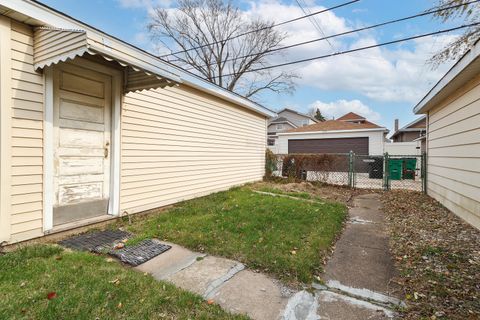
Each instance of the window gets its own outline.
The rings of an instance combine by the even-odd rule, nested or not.
[[[268,146],[274,146],[275,144],[275,139],[271,138],[268,138],[267,142]]]
[[[304,119],[302,122],[302,126],[308,126],[309,124],[309,120],[308,119]]]
[[[276,127],[277,130],[283,130],[284,129],[284,125],[282,124],[277,124]]]

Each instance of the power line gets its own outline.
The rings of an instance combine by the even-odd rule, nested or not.
[[[317,29],[322,37],[326,37],[326,35],[323,31],[320,25],[316,19],[316,17],[310,17],[309,19],[314,27],[315,28]],[[311,13],[309,9],[308,8],[304,8],[300,1],[301,0],[295,0],[297,4],[303,12],[303,13],[307,15],[307,14]],[[332,44],[328,39],[325,39],[326,41],[333,50],[336,50]]]
[[[317,15],[326,12],[331,11],[351,4],[361,1],[359,0],[352,0],[347,2],[331,7],[314,12],[310,14],[292,19],[268,26],[238,34],[227,39],[220,40],[187,49],[159,56],[159,58],[163,58],[181,53],[184,53],[198,49],[232,40],[249,34],[269,29],[290,23],[297,21]]]
[[[361,51],[378,47],[381,47],[402,42],[413,40],[430,36],[441,34],[461,29],[480,25],[480,22],[464,25],[457,27],[441,30],[433,32],[410,37],[381,43],[373,45],[361,47],[357,48],[334,53],[315,57],[298,60],[275,65],[268,66],[254,69],[246,70],[245,73],[250,72],[254,72],[266,70],[280,67],[302,63],[317,60],[338,56],[355,52]],[[222,77],[231,76],[236,75],[233,73],[230,74],[222,75]],[[220,76],[216,76],[213,78],[217,78]]]
[[[388,25],[410,20],[421,17],[433,14],[447,10],[452,9],[466,5],[480,2],[480,0],[475,0],[467,3],[460,4],[440,9],[431,10],[417,14],[405,17],[376,24],[360,28],[339,33],[298,43],[290,45],[272,49],[261,52],[265,54],[288,49],[321,41],[334,38],[368,30]],[[245,58],[258,55],[260,53],[256,53],[227,59],[224,62],[234,61]],[[197,68],[191,67],[185,70],[192,70]]]

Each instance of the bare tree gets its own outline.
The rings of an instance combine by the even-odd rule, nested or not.
[[[231,1],[225,2],[221,0],[179,0],[177,8],[173,9],[155,8],[149,24],[149,29],[154,39],[159,41],[173,53],[173,62],[196,72],[208,80],[229,90],[234,91],[250,98],[254,98],[264,91],[292,93],[295,89],[294,79],[296,75],[284,72],[274,73],[269,70],[249,72],[249,70],[263,67],[268,65],[271,58],[278,53],[268,51],[278,47],[287,35],[272,28],[273,23],[257,19],[251,20],[247,18],[241,10],[233,5]]]
[[[432,10],[448,8],[437,13],[433,16],[443,22],[446,22],[457,19],[470,23],[478,22],[480,17],[480,3],[469,0],[437,0],[437,4]],[[480,25],[475,25],[477,26],[468,27],[462,35],[452,42],[443,48],[430,59],[430,63],[435,67],[444,62],[449,60],[453,60],[461,56],[473,46],[480,38]],[[456,5],[460,5],[460,6],[453,8],[449,8]]]

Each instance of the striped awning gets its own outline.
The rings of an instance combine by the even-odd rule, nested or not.
[[[34,36],[34,63],[35,69],[40,69],[87,54],[94,55],[99,55],[109,61],[114,61],[127,68],[125,87],[126,92],[146,90],[154,88],[162,88],[175,85],[182,82],[179,76],[172,72],[172,70],[167,70],[158,66],[139,59],[133,56],[126,50],[121,50],[124,48],[115,48],[109,43],[107,39],[96,39],[90,38],[87,32],[83,30],[70,30],[46,27],[40,27],[35,29]]]

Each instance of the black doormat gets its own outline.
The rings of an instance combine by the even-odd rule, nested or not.
[[[109,251],[109,254],[116,257],[125,263],[129,264],[133,266],[137,266],[165,252],[172,247],[161,243],[157,240],[148,239],[141,242],[136,245],[128,246],[120,249],[116,249]]]
[[[105,250],[109,251],[117,241],[118,242],[129,238],[133,235],[128,232],[120,230],[105,230],[103,231],[97,231],[83,234],[66,239],[59,242],[60,245],[76,250],[96,252],[101,252]]]

